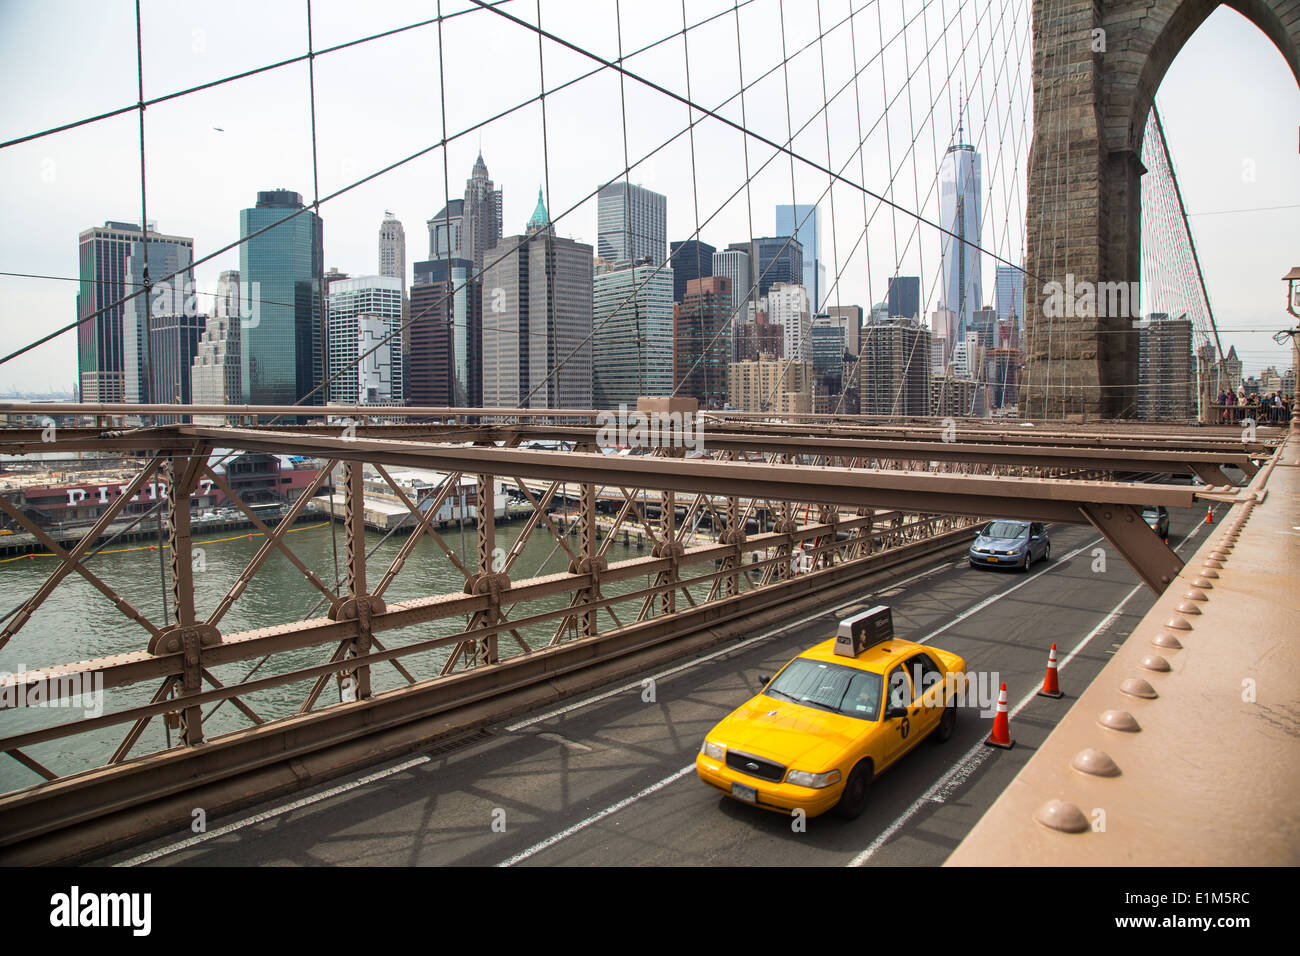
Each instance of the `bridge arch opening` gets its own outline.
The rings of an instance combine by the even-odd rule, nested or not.
[[[1021,416],[1046,419],[1134,417],[1138,409],[1138,345],[1132,323],[1141,315],[1064,312],[1058,308],[1056,290],[1099,285],[1131,287],[1141,282],[1142,150],[1147,119],[1161,80],[1194,33],[1219,6],[1229,6],[1259,28],[1276,46],[1300,84],[1300,0],[1109,0],[1034,0],[1034,139],[1029,161],[1026,218],[1026,369]]]

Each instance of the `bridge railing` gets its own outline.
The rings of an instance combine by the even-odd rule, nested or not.
[[[1229,431],[1182,443],[1131,436],[1102,452],[1080,453],[1078,435],[1029,450],[1002,442],[972,445],[921,435],[903,441],[850,435],[827,440],[774,425],[769,436],[709,432],[708,449],[656,448],[639,455],[602,454],[589,424],[578,421],[564,451],[516,449],[526,434],[514,423],[478,433],[393,434],[387,425],[340,435],[338,427],[233,428],[181,424],[115,431],[63,428],[59,440],[74,449],[102,447],[138,457],[136,474],[76,543],[54,541],[24,510],[0,496],[0,509],[58,559],[54,570],[0,626],[0,647],[40,636],[42,604],[73,575],[104,596],[122,618],[125,651],[88,661],[57,660],[0,677],[0,749],[27,772],[32,785],[0,798],[0,844],[27,839],[121,805],[236,776],[529,686],[750,616],[967,540],[978,517],[1017,517],[1095,525],[1158,591],[1182,566],[1139,518],[1142,506],[1191,507],[1199,497],[1231,501],[1231,487],[1133,486],[1103,480],[1115,469],[1205,469],[1217,462],[1247,467],[1266,452]],[[91,547],[161,468],[167,614],[150,617],[121,588],[98,574]],[[191,493],[201,481],[218,487],[263,538],[245,567],[207,610],[196,599]],[[240,451],[296,454],[325,462],[276,527],[267,526],[218,465]],[[250,594],[286,607],[288,597],[258,591],[272,556],[290,564],[322,611],[252,629],[222,629],[233,606]],[[341,573],[324,573],[297,555],[287,533],[326,487],[341,500]],[[382,553],[366,536],[366,487],[385,486],[406,509],[408,535]],[[435,519],[466,476],[482,494],[472,525],[473,547],[464,557],[440,535]],[[416,546],[425,541],[460,587],[434,594],[411,582]],[[532,509],[515,538],[497,535],[497,488],[510,488]],[[102,710],[67,722],[41,704],[84,696],[88,688],[104,696]],[[442,478],[419,502],[393,475],[397,467],[424,467]],[[20,454],[44,449],[39,428],[16,428],[0,438]],[[642,535],[650,554],[611,561],[611,548],[623,531]],[[529,540],[540,540],[551,556],[530,573],[522,557]]]

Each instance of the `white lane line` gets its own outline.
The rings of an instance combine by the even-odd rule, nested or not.
[[[729,645],[719,650],[652,675],[648,678],[656,682],[752,645],[842,610],[864,602],[865,598],[859,597],[833,608],[822,610],[736,644]],[[639,692],[643,690],[646,677],[533,717],[508,725],[504,730],[514,732],[540,722],[575,711],[590,705],[632,690]],[[951,567],[953,562],[949,562],[890,585],[889,590],[902,587]]]
[[[634,795],[624,799],[515,855],[496,865],[500,867],[512,866],[561,841],[604,818],[617,812],[648,795],[652,794],[695,771],[695,762],[691,763],[665,778],[645,788]]]
[[[982,740],[964,755],[920,797],[901,814],[861,853],[850,862],[848,866],[861,866],[928,803],[944,803],[993,752]],[[1118,619],[1124,607],[1145,585],[1139,584],[1131,589],[1098,625],[1081,640],[1058,665],[1058,671],[1064,669],[1095,637],[1104,632]],[[1039,692],[1035,688],[1019,701],[1009,716],[1016,716]],[[1173,550],[1177,551],[1200,529],[1198,525],[1180,540]]]
[[[131,867],[150,862],[178,851],[268,820],[288,812],[313,804],[375,781],[385,778],[430,761],[429,756],[420,756],[386,769],[347,783],[336,786],[277,808],[271,809],[186,839],[162,848],[142,854],[114,864],[115,867]]]

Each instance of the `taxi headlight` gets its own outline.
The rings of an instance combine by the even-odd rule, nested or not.
[[[721,745],[711,742],[706,739],[702,744],[701,751],[704,755],[712,759],[720,761],[725,760],[725,747]]]
[[[786,782],[794,785],[817,789],[824,788],[838,782],[842,778],[839,770],[832,770],[822,773],[815,773],[792,770],[787,774]]]

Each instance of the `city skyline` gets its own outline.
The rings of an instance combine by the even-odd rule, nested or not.
[[[1296,200],[1294,182],[1281,173],[1278,156],[1288,152],[1263,145],[1279,141],[1281,123],[1273,114],[1265,124],[1252,106],[1224,117],[1252,132],[1259,148],[1243,146],[1241,134],[1215,137],[1214,163],[1197,161],[1193,126],[1208,86],[1191,61],[1226,41],[1228,74],[1282,90],[1283,115],[1297,103],[1279,54],[1254,27],[1229,10],[1214,14],[1175,63],[1160,92],[1167,132],[1178,164],[1211,295],[1227,345],[1236,345],[1250,375],[1287,361],[1283,350],[1270,344],[1266,333],[1233,334],[1234,325],[1275,328],[1281,323],[1275,287],[1284,267],[1250,262],[1241,268],[1217,265],[1240,239],[1242,223],[1284,223],[1286,212],[1269,211],[1200,218],[1227,209],[1273,206]],[[211,93],[204,113],[216,114],[213,124],[181,123],[181,141],[166,110],[153,110],[147,119],[152,152],[149,217],[194,240],[198,257],[238,238],[231,219],[251,192],[277,182],[300,191],[311,184],[310,150],[304,151],[304,117],[296,113],[255,152],[263,169],[233,160],[241,125],[228,119],[238,83]],[[12,271],[71,278],[77,275],[66,237],[92,223],[132,216],[133,199],[105,201],[103,187],[113,183],[127,197],[135,156],[129,146],[135,123],[123,120],[6,151],[1,168],[14,182],[31,183],[36,194],[53,187],[72,187],[71,199],[19,235],[10,229],[0,241]],[[452,170],[471,169],[475,155],[502,156],[497,181],[507,184],[506,219],[516,220],[518,207],[530,203],[533,184],[546,181],[552,205],[562,210],[599,185],[601,171],[612,177],[621,164],[617,122],[604,122],[582,133],[580,149],[595,145],[584,182],[553,167],[548,178],[538,122],[523,126],[487,127],[470,139],[453,142],[447,161]],[[443,165],[440,153],[418,168],[410,167],[323,204],[321,215],[332,223],[325,261],[355,275],[373,272],[374,222],[383,209],[393,209],[398,220],[410,225],[423,221],[440,206]],[[701,169],[698,215],[684,148],[657,155],[631,172],[630,178],[669,196],[668,234],[677,239],[691,238],[694,224],[707,219],[726,193],[718,172]],[[896,256],[882,228],[881,259],[871,263],[872,284],[867,286],[866,259],[840,264],[851,287],[837,290],[840,302],[872,303],[882,296],[880,276],[899,272],[922,275],[928,307],[932,307],[937,240],[932,234]],[[147,45],[146,79],[154,93],[222,72],[219,51],[232,49],[229,30],[214,19],[199,18],[209,41],[206,54],[195,54],[187,42],[169,51]],[[743,195],[704,227],[698,237],[719,247],[746,236],[747,205],[753,216],[755,234],[773,206],[791,200],[788,168],[783,187],[775,174],[777,163],[755,179],[750,203]],[[35,392],[52,385],[70,387],[77,373],[71,332],[8,365],[0,377],[8,387]],[[62,281],[9,277],[0,280],[6,299],[48,329],[59,326],[72,312]],[[322,196],[380,166],[381,157],[423,137],[424,127],[370,152],[373,162],[363,163],[357,149],[334,139],[321,143],[328,161],[322,175]],[[5,130],[15,136],[56,118],[93,110],[82,87],[79,97],[51,86],[48,94],[14,105]],[[67,38],[75,47],[95,31],[122,32],[128,27],[106,12],[88,9]],[[556,224],[558,234],[592,239],[596,202],[592,199]],[[87,179],[76,154],[82,144],[119,142],[120,148],[105,154],[95,180]],[[134,70],[113,72],[92,97],[111,103],[134,87]],[[195,271],[200,289],[213,290],[217,275],[238,265],[233,252],[200,265]],[[347,102],[341,76],[321,68],[321,99]],[[5,199],[10,221],[32,220],[23,211],[32,200],[21,190]],[[527,48],[512,32],[492,31],[491,48],[508,52]],[[30,67],[37,78],[44,72],[33,51],[12,49],[11,68]],[[823,190],[799,170],[793,199],[816,198]],[[350,35],[349,27],[322,14],[322,31],[342,41]],[[410,35],[396,40],[387,57],[395,60],[419,48]],[[1018,244],[1010,235],[989,244],[1018,262]],[[739,158],[738,140],[718,134],[709,144],[723,143],[725,156]],[[1226,190],[1207,190],[1203,185],[1212,165],[1225,180]],[[292,85],[277,76],[266,79],[263,94],[276,94]],[[653,34],[654,17],[640,9],[627,15]],[[146,20],[161,31],[167,19],[163,11],[146,7]],[[26,344],[12,326],[0,334],[7,348]],[[185,188],[197,173],[209,187],[200,194]],[[805,93],[813,78],[801,72],[791,81]],[[179,151],[198,149],[191,164],[178,163]],[[1238,175],[1247,159],[1255,169],[1249,181]],[[412,63],[417,75],[430,77],[433,67]],[[852,245],[841,222],[840,253]],[[755,35],[756,58],[761,57],[766,40]],[[600,102],[618,94],[616,89],[601,89]],[[867,169],[867,183],[887,183]],[[31,16],[20,11],[6,11],[6,17]],[[292,19],[277,12],[273,22]],[[715,136],[700,126],[699,136]],[[475,18],[456,20],[457,28]]]

